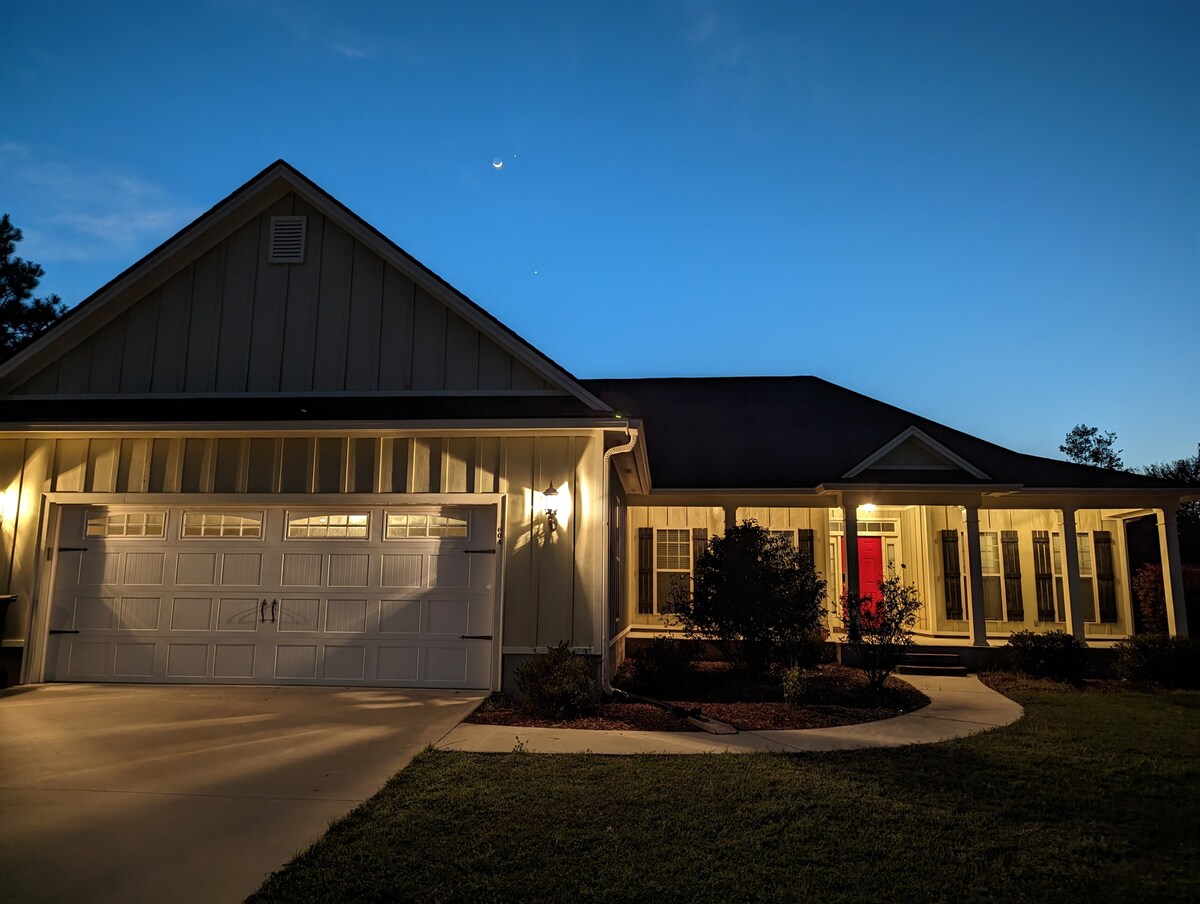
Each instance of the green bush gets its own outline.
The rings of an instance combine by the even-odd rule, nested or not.
[[[880,581],[878,599],[871,595],[846,594],[843,599],[843,619],[848,627],[847,644],[860,668],[866,673],[869,686],[874,692],[879,692],[902,658],[914,644],[913,632],[922,603],[914,586],[904,584],[901,577],[893,572],[887,579]]]
[[[1137,635],[1116,644],[1116,671],[1119,676],[1129,680],[1154,682],[1166,687],[1200,688],[1200,640],[1193,638],[1171,637],[1164,634]]]
[[[1013,633],[1008,643],[1014,665],[1017,670],[1029,676],[1077,683],[1082,679],[1086,666],[1084,645],[1075,636],[1060,630],[1040,633],[1025,630]]]
[[[556,646],[548,648],[546,653],[537,655],[523,663],[516,670],[516,683],[528,706],[538,714],[548,718],[564,719],[590,710],[600,698],[597,680],[597,656],[573,653],[565,641]]]
[[[656,637],[639,650],[635,659],[634,682],[645,688],[679,685],[686,682],[692,672],[692,664],[699,656],[702,645],[697,642],[668,637]]]
[[[780,683],[784,703],[790,706],[796,706],[803,703],[808,689],[808,679],[807,672],[802,668],[794,666],[781,666],[775,670]]]

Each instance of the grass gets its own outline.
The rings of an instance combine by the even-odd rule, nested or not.
[[[842,900],[1198,900],[1200,891],[1200,692],[1071,693],[1048,684],[1007,684],[1007,691],[1027,708],[1026,718],[1005,729],[939,745],[830,754],[639,757],[492,755],[426,751],[379,793],[332,827],[325,837],[266,882],[253,901],[530,900]]]

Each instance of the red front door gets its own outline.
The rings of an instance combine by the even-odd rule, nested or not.
[[[884,579],[882,538],[873,536],[858,537],[859,581],[858,591],[861,596],[871,595],[875,599],[879,594],[879,584]],[[845,537],[841,541],[841,545],[844,574],[846,561],[845,546]]]

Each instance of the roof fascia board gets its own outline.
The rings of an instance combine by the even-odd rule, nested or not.
[[[611,429],[612,419],[571,418],[567,419],[526,419],[492,422],[483,427],[478,420],[348,421],[260,421],[250,422],[208,421],[168,422],[94,422],[33,424],[23,423],[0,423],[0,433],[10,436],[40,436],[58,434],[122,435],[183,434],[242,436],[254,435],[303,436],[321,433],[344,435],[369,435],[444,436],[452,433],[468,436],[502,436],[516,433],[556,435],[583,430]]]
[[[869,468],[899,446],[910,439],[914,439],[919,443],[924,445],[936,454],[948,459],[960,468],[980,480],[990,479],[987,474],[915,426],[911,426],[874,452],[842,476],[843,479],[850,479]]]
[[[68,311],[60,322],[0,367],[0,393],[10,390],[133,306],[152,289],[223,241],[244,224],[235,214],[264,210],[292,189],[280,164],[274,164],[189,224],[93,294]]]
[[[300,173],[289,167],[289,176],[306,198],[345,230],[456,313],[546,380],[562,387],[594,410],[609,411],[610,407],[583,387],[576,379],[465,296],[427,268],[331,195]]]
[[[494,390],[490,390],[353,391],[334,391],[230,392],[159,393],[99,394],[26,394],[10,397],[13,401],[27,402],[76,401],[109,402],[140,400],[242,400],[259,399],[263,400],[344,398],[350,396],[357,398],[401,399],[416,398],[565,397],[571,394],[563,389],[537,390],[532,389]]]

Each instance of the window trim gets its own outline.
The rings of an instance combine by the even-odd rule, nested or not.
[[[679,574],[686,575],[689,581],[694,573],[695,559],[692,546],[693,534],[693,528],[659,528],[655,527],[652,546],[653,554],[652,585],[653,603],[651,615],[664,615],[659,593],[660,581],[658,577],[662,574]],[[669,532],[674,532],[682,535],[682,539],[686,552],[688,565],[686,569],[674,568],[665,568],[660,565],[659,552],[659,535]]]
[[[196,542],[206,542],[226,540],[247,541],[264,541],[266,537],[267,520],[265,509],[222,509],[218,510],[208,509],[195,509],[181,508],[178,532],[178,539],[189,543]],[[238,534],[222,534],[206,536],[198,535],[189,536],[185,533],[187,519],[189,515],[209,516],[207,515],[250,517],[258,518],[258,533],[254,535]]]
[[[333,541],[351,543],[371,543],[374,524],[371,511],[350,507],[333,510],[304,509],[284,510],[283,537],[285,542]],[[361,536],[331,536],[327,534],[322,536],[291,536],[292,520],[303,518],[316,518],[342,515],[347,516],[362,516],[367,519],[365,535]]]
[[[157,508],[150,509],[118,510],[103,508],[88,507],[85,511],[82,526],[82,540],[161,541],[167,540],[170,510]],[[114,517],[145,516],[161,515],[162,519],[161,533],[151,534],[107,534],[109,519]],[[103,518],[106,530],[103,534],[93,534],[89,532],[90,525],[96,518]]]
[[[472,525],[473,521],[470,510],[463,510],[461,516],[457,514],[450,515],[445,511],[385,509],[383,513],[382,526],[382,538],[383,542],[404,543],[411,541],[443,541],[447,540],[464,542],[472,540]],[[409,536],[397,537],[389,536],[390,520],[393,516],[399,516],[410,517],[414,515],[429,518],[453,518],[464,522],[466,534],[462,536],[434,536],[427,534],[423,536]]]

